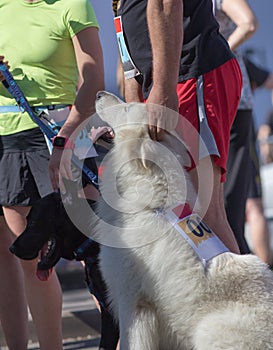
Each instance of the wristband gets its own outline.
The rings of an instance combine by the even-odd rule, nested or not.
[[[74,141],[68,138],[60,136],[57,135],[52,138],[52,144],[54,148],[61,149],[69,149],[74,150],[75,146]]]

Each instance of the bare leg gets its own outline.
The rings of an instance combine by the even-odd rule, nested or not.
[[[3,216],[0,216],[0,237],[1,241],[0,248],[0,280],[2,281],[0,284],[0,319],[6,342],[9,350],[26,350],[28,341],[28,321],[27,304],[25,295],[25,291],[23,287],[23,272],[18,259],[9,252],[9,247],[13,241],[13,237],[7,225]]]
[[[231,252],[238,253],[239,255],[239,248],[227,219],[224,204],[223,185],[221,182],[221,172],[220,168],[216,166],[209,156],[200,160],[198,167],[190,172],[191,177],[198,196],[198,203],[196,209],[203,219],[218,236]]]
[[[273,263],[273,259],[272,254],[270,247],[270,237],[268,224],[264,215],[262,202],[261,198],[248,198],[246,204],[246,215],[247,221],[249,225],[250,238],[253,246],[253,252],[258,256],[266,263],[270,265]]]
[[[62,306],[62,292],[58,278],[54,270],[48,281],[40,281],[36,275],[37,260],[27,261],[20,260],[23,267],[26,293],[30,310],[35,326],[41,350],[62,350],[62,320],[61,316]],[[30,209],[29,207],[4,207],[3,209],[6,220],[11,230],[16,236],[20,235],[26,226],[26,217]]]

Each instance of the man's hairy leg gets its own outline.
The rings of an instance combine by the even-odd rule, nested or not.
[[[204,221],[214,232],[218,236],[231,252],[240,254],[239,248],[232,230],[228,222],[224,206],[223,183],[221,183],[221,169],[217,166],[216,166],[211,157],[206,157],[199,161],[199,165],[189,173],[190,175],[197,193],[197,211]]]

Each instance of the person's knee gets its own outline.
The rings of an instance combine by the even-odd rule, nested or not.
[[[213,161],[213,157],[207,157],[199,161],[199,166],[190,173],[194,186],[197,192],[197,205],[198,209],[203,216],[211,217],[213,218],[218,215],[223,216],[225,212],[224,211],[223,183],[222,185],[221,181],[221,170]]]

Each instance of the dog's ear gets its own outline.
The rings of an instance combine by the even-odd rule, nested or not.
[[[145,139],[144,139],[140,147],[140,159],[142,164],[145,169],[148,169],[150,164],[150,162],[152,162],[156,163],[156,159],[158,156],[158,149],[160,148],[158,143],[149,138]]]
[[[174,132],[172,134],[168,133],[164,133],[164,139],[160,143],[152,140],[150,137],[144,138],[144,136],[140,148],[140,157],[142,164],[144,168],[148,168],[150,166],[150,162],[156,163],[160,163],[160,158],[162,159],[167,157],[169,158],[174,156],[176,160],[180,163],[181,166],[185,167],[189,167],[191,164],[191,160],[186,146],[179,136]]]

